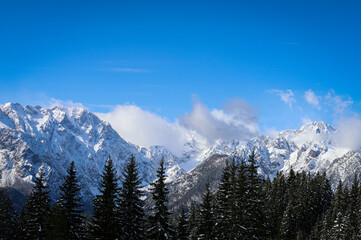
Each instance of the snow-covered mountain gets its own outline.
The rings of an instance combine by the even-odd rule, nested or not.
[[[229,141],[218,141],[210,147],[196,135],[189,134],[189,141],[185,144],[183,153],[179,156],[173,154],[163,146],[141,147],[130,143],[121,138],[111,126],[86,109],[57,107],[45,108],[38,106],[21,106],[20,104],[8,103],[0,107],[0,187],[13,187],[25,194],[29,192],[33,185],[34,176],[38,173],[40,166],[46,169],[48,183],[53,199],[57,198],[59,185],[62,181],[70,162],[74,159],[82,188],[82,194],[86,202],[98,192],[100,176],[105,162],[110,154],[119,173],[132,153],[139,164],[144,185],[148,184],[154,180],[159,160],[164,156],[166,163],[169,186],[174,193],[171,197],[173,202],[180,202],[185,195],[186,199],[199,198],[206,180],[211,178],[216,184],[226,159],[230,159],[234,157],[245,158],[254,150],[260,167],[259,173],[272,179],[277,171],[287,171],[292,167],[295,171],[326,172],[334,185],[339,179],[349,182],[355,173],[361,173],[361,151],[343,148],[337,144],[337,130],[329,125],[322,122],[315,122],[304,125],[298,130],[287,130],[279,133],[277,137],[262,136],[246,141],[233,140]]]
[[[354,150],[341,147],[338,143],[338,130],[323,122],[313,122],[303,126],[298,130],[287,130],[279,133],[277,137],[273,138],[266,136],[260,136],[247,142],[243,142],[235,140],[231,141],[219,141],[213,146],[202,152],[203,156],[205,160],[192,170],[176,179],[169,185],[170,191],[170,203],[171,207],[175,207],[179,204],[183,204],[191,200],[195,201],[199,201],[206,182],[210,180],[211,188],[215,189],[217,185],[226,162],[234,158],[239,159],[246,159],[254,151],[259,165],[258,172],[265,178],[270,177],[272,180],[277,171],[282,171],[287,174],[292,167],[296,171],[305,171],[313,174],[326,172],[330,179],[334,190],[339,180],[344,181],[346,185],[351,183],[355,174],[361,177],[361,150]]]
[[[123,168],[124,164],[131,154],[135,156],[140,166],[142,179],[145,185],[155,180],[155,171],[158,166],[158,162],[164,155],[169,176],[175,177],[183,172],[177,164],[178,158],[163,147],[157,146],[146,148],[142,148],[127,142],[118,135],[109,124],[101,120],[94,114],[82,108],[73,108],[55,107],[48,109],[37,106],[22,106],[18,104],[8,103],[0,107],[0,187],[13,187],[25,194],[29,192],[33,185],[34,176],[38,173],[40,167],[45,168],[48,183],[53,199],[57,199],[58,187],[62,182],[70,162],[74,159],[82,188],[82,194],[86,202],[98,192],[98,185],[103,167],[110,154],[118,173]]]

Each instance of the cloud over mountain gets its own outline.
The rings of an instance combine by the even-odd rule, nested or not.
[[[242,140],[246,140],[256,136],[259,132],[258,120],[251,106],[243,99],[232,99],[222,106],[222,109],[215,109],[209,110],[205,105],[198,101],[193,104],[193,108],[191,112],[181,116],[179,120],[172,122],[154,113],[145,110],[135,105],[117,105],[111,112],[105,113],[96,113],[100,118],[110,123],[117,132],[126,140],[136,144],[144,146],[159,145],[165,146],[173,152],[179,154],[183,150],[183,146],[190,134],[197,135],[199,138],[206,139],[209,144],[214,143],[217,139],[227,140],[235,138]]]

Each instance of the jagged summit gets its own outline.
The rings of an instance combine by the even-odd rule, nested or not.
[[[259,166],[259,173],[265,177],[273,178],[277,171],[288,171],[291,167],[297,171],[305,170],[314,174],[318,172],[326,172],[335,184],[339,179],[349,181],[355,172],[361,172],[361,152],[339,147],[335,142],[337,129],[323,122],[314,122],[306,124],[297,130],[286,130],[281,132],[274,138],[262,135],[247,141],[234,140],[228,141],[216,141],[215,145],[209,146],[195,136],[191,136],[180,156],[175,155],[162,146],[140,147],[126,141],[112,128],[110,124],[99,119],[96,115],[84,108],[68,108],[60,106],[45,108],[38,106],[23,106],[17,103],[7,103],[0,106],[0,187],[14,187],[24,193],[28,193],[33,185],[33,180],[40,167],[44,167],[53,199],[57,197],[59,186],[71,161],[75,161],[82,187],[82,194],[88,202],[96,194],[101,172],[109,153],[117,170],[121,171],[125,163],[131,154],[135,155],[140,167],[143,184],[147,185],[155,179],[155,171],[161,158],[165,158],[169,183],[182,174],[184,181],[175,181],[171,188],[177,189],[177,183],[189,186],[195,185],[186,183],[189,179],[196,181],[203,178],[195,177],[203,174],[205,164],[222,168],[222,161],[212,165],[212,159],[220,159],[211,156],[246,158],[251,152],[255,151]]]
[[[54,199],[57,195],[59,185],[62,181],[67,168],[73,159],[76,163],[82,188],[82,193],[86,201],[96,194],[100,175],[108,155],[110,154],[118,171],[120,172],[131,154],[135,155],[140,167],[143,180],[145,185],[155,180],[155,173],[158,157],[165,156],[168,169],[172,169],[169,174],[174,177],[183,172],[177,166],[177,158],[166,149],[155,148],[141,149],[120,137],[110,124],[103,121],[94,114],[83,108],[69,108],[61,107],[43,108],[39,106],[25,106],[15,103],[6,103],[0,107],[0,187],[14,187],[24,193],[28,193],[32,187],[34,178],[41,166],[45,168],[47,175],[48,183]]]

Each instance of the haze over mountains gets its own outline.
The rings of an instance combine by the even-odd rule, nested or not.
[[[70,162],[74,160],[77,168],[82,189],[82,195],[87,203],[98,191],[98,184],[104,164],[110,154],[119,173],[132,153],[139,163],[144,186],[155,180],[155,171],[161,158],[165,158],[171,191],[171,203],[196,199],[200,196],[205,182],[209,179],[216,185],[221,171],[227,159],[236,158],[246,158],[254,149],[259,166],[259,172],[262,176],[273,178],[277,171],[288,171],[291,167],[298,172],[304,170],[315,174],[319,172],[326,172],[335,187],[339,179],[350,182],[354,174],[361,171],[361,151],[346,147],[340,143],[341,136],[338,130],[323,122],[314,122],[306,124],[298,130],[284,130],[274,137],[260,135],[247,141],[236,139],[224,141],[218,140],[210,147],[194,135],[189,134],[182,153],[176,155],[163,146],[141,147],[125,141],[112,127],[109,123],[101,120],[97,115],[82,108],[71,108],[61,107],[43,108],[39,106],[25,106],[15,103],[8,103],[0,106],[0,187],[12,187],[25,194],[29,193],[33,185],[34,176],[38,173],[40,166],[45,168],[52,198],[56,199],[58,195],[58,187],[62,181]]]

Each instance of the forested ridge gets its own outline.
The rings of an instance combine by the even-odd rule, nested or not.
[[[81,202],[80,187],[75,164],[71,163],[60,189],[60,200],[51,204],[43,170],[41,169],[35,180],[35,185],[20,213],[15,212],[6,190],[0,190],[0,239],[130,239],[152,239],[156,240],[169,239],[183,240],[192,239],[280,239],[284,240],[301,239],[332,239],[361,239],[361,186],[359,182],[359,176],[355,176],[352,186],[346,186],[340,181],[335,192],[331,190],[330,182],[325,173],[313,176],[305,172],[295,172],[291,169],[287,174],[278,172],[273,180],[261,178],[258,174],[254,152],[246,159],[234,159],[225,165],[217,191],[211,192],[208,182],[200,205],[194,202],[171,212],[167,205],[169,189],[167,190],[164,160],[160,161],[156,180],[150,185],[151,209],[145,209],[145,196],[136,160],[132,155],[119,178],[110,156],[105,164],[99,185],[99,193],[93,200],[93,209],[91,213],[84,211]]]

